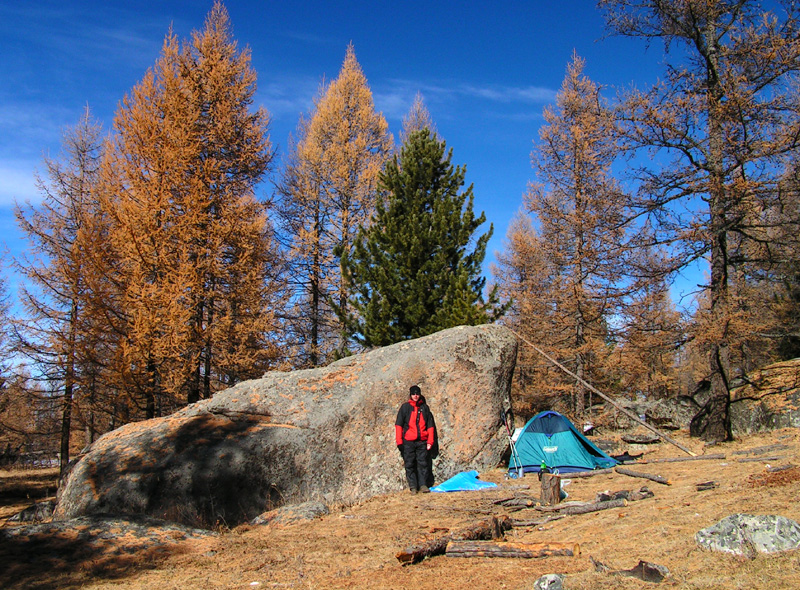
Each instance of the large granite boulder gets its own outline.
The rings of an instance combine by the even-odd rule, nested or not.
[[[459,327],[347,358],[320,369],[269,373],[261,379],[244,382],[163,418],[128,424],[99,438],[75,460],[60,487],[54,518],[61,519],[94,514],[142,514],[193,525],[238,524],[281,505],[316,500],[327,503],[349,503],[405,488],[404,470],[394,440],[394,422],[399,405],[407,399],[409,385],[419,384],[436,418],[441,452],[433,465],[438,482],[465,470],[484,470],[497,465],[508,443],[500,426],[501,409],[509,406],[510,385],[517,352],[517,339],[508,329],[493,324],[475,327]]]

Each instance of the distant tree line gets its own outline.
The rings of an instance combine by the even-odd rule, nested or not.
[[[88,110],[64,136],[60,157],[45,160],[38,204],[18,206],[16,214],[30,249],[13,263],[26,280],[13,315],[5,282],[1,282],[0,385],[0,444],[8,450],[38,447],[59,451],[63,468],[73,451],[123,423],[160,416],[266,371],[320,366],[347,355],[456,326],[501,321],[545,349],[580,377],[617,396],[664,398],[709,382],[710,401],[694,429],[708,441],[731,437],[727,411],[732,384],[755,366],[800,354],[800,269],[798,263],[800,102],[798,9],[788,3],[780,14],[766,13],[757,1],[600,1],[611,32],[665,42],[665,74],[653,88],[628,90],[609,101],[584,73],[585,60],[575,55],[531,155],[534,177],[487,286],[482,267],[492,229],[478,231],[487,219],[473,210],[473,190],[418,95],[405,119],[397,147],[350,45],[337,79],[323,85],[279,165],[269,135],[269,112],[253,105],[257,81],[248,50],[238,48],[225,7],[217,1],[201,29],[184,41],[168,32],[159,58],[121,103],[107,135]],[[513,392],[522,413],[553,406],[579,419],[592,407],[591,392],[522,345]],[[668,291],[677,272],[701,259],[711,268],[689,316],[680,314]],[[265,199],[257,193],[270,179],[275,190]]]

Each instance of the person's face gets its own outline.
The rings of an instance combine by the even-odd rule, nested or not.
[[[412,393],[411,395],[411,399],[418,401],[420,397],[421,394],[419,393]]]

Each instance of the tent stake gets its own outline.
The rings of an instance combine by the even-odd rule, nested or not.
[[[629,418],[645,427],[664,440],[682,450],[694,458],[696,454],[667,435],[661,432],[654,427],[650,425],[628,410],[620,405],[611,398],[574,373],[519,334],[509,328],[512,333],[556,366],[586,387],[614,406]]]

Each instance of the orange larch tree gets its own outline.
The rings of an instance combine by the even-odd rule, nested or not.
[[[278,347],[272,343],[278,328],[275,318],[282,304],[281,263],[265,208],[255,199],[255,189],[269,168],[273,155],[268,133],[269,116],[264,109],[251,109],[257,82],[248,50],[239,50],[232,36],[227,12],[218,1],[209,13],[203,30],[194,33],[190,42],[179,43],[173,34],[167,35],[159,60],[123,102],[115,117],[114,134],[105,167],[104,201],[113,220],[111,236],[116,257],[122,314],[123,354],[128,382],[140,393],[145,417],[157,415],[184,403],[207,397],[219,388],[262,373],[278,356]]]
[[[29,241],[29,252],[15,261],[17,268],[29,281],[21,287],[21,303],[24,313],[15,330],[17,350],[34,364],[29,373],[46,380],[46,385],[37,386],[37,390],[59,398],[61,410],[61,441],[60,456],[62,471],[70,458],[70,438],[73,426],[73,412],[79,391],[89,399],[95,392],[95,385],[82,377],[101,371],[101,362],[94,354],[98,341],[95,318],[91,317],[92,310],[89,284],[94,270],[90,262],[95,256],[91,250],[96,242],[93,235],[97,220],[102,214],[97,204],[96,191],[101,153],[101,127],[92,120],[88,108],[79,124],[65,133],[61,160],[45,159],[47,175],[36,180],[43,200],[35,206],[16,207],[17,223]]]
[[[338,77],[322,87],[310,116],[299,123],[297,139],[288,158],[278,189],[283,234],[289,248],[290,276],[294,293],[293,330],[298,366],[318,366],[346,352],[346,336],[337,318],[336,308],[346,315],[350,290],[340,272],[340,253],[350,249],[359,226],[366,225],[373,211],[379,173],[392,149],[393,140],[384,117],[375,110],[372,94],[351,44]]]
[[[741,320],[742,285],[736,285],[751,255],[770,245],[763,240],[782,199],[792,196],[780,190],[782,159],[797,148],[800,137],[796,90],[792,85],[800,68],[800,7],[795,3],[782,3],[777,12],[769,12],[756,0],[601,0],[611,30],[619,34],[664,42],[666,71],[664,79],[645,91],[630,91],[625,98],[625,132],[631,152],[647,151],[646,163],[638,169],[641,211],[652,221],[659,242],[672,244],[675,270],[705,257],[710,267],[708,286],[708,320],[703,337],[708,358],[708,378],[711,384],[711,398],[701,418],[693,424],[693,432],[712,442],[732,438],[729,411],[731,383],[745,368],[737,357],[738,339],[750,329]]]
[[[602,374],[598,370],[609,351],[610,318],[617,313],[630,288],[625,272],[628,254],[626,229],[627,197],[611,174],[611,167],[618,154],[614,113],[602,100],[599,87],[583,74],[584,61],[576,55],[569,66],[554,108],[546,108],[544,114],[546,123],[540,131],[540,140],[532,156],[537,182],[531,184],[525,199],[526,209],[535,216],[538,257],[545,265],[536,271],[542,274],[542,290],[526,296],[544,298],[547,302],[544,316],[528,320],[547,324],[547,330],[539,342],[581,379],[603,385]],[[572,414],[579,419],[591,397],[580,381],[571,380]],[[561,374],[552,386],[564,387],[570,378]]]

